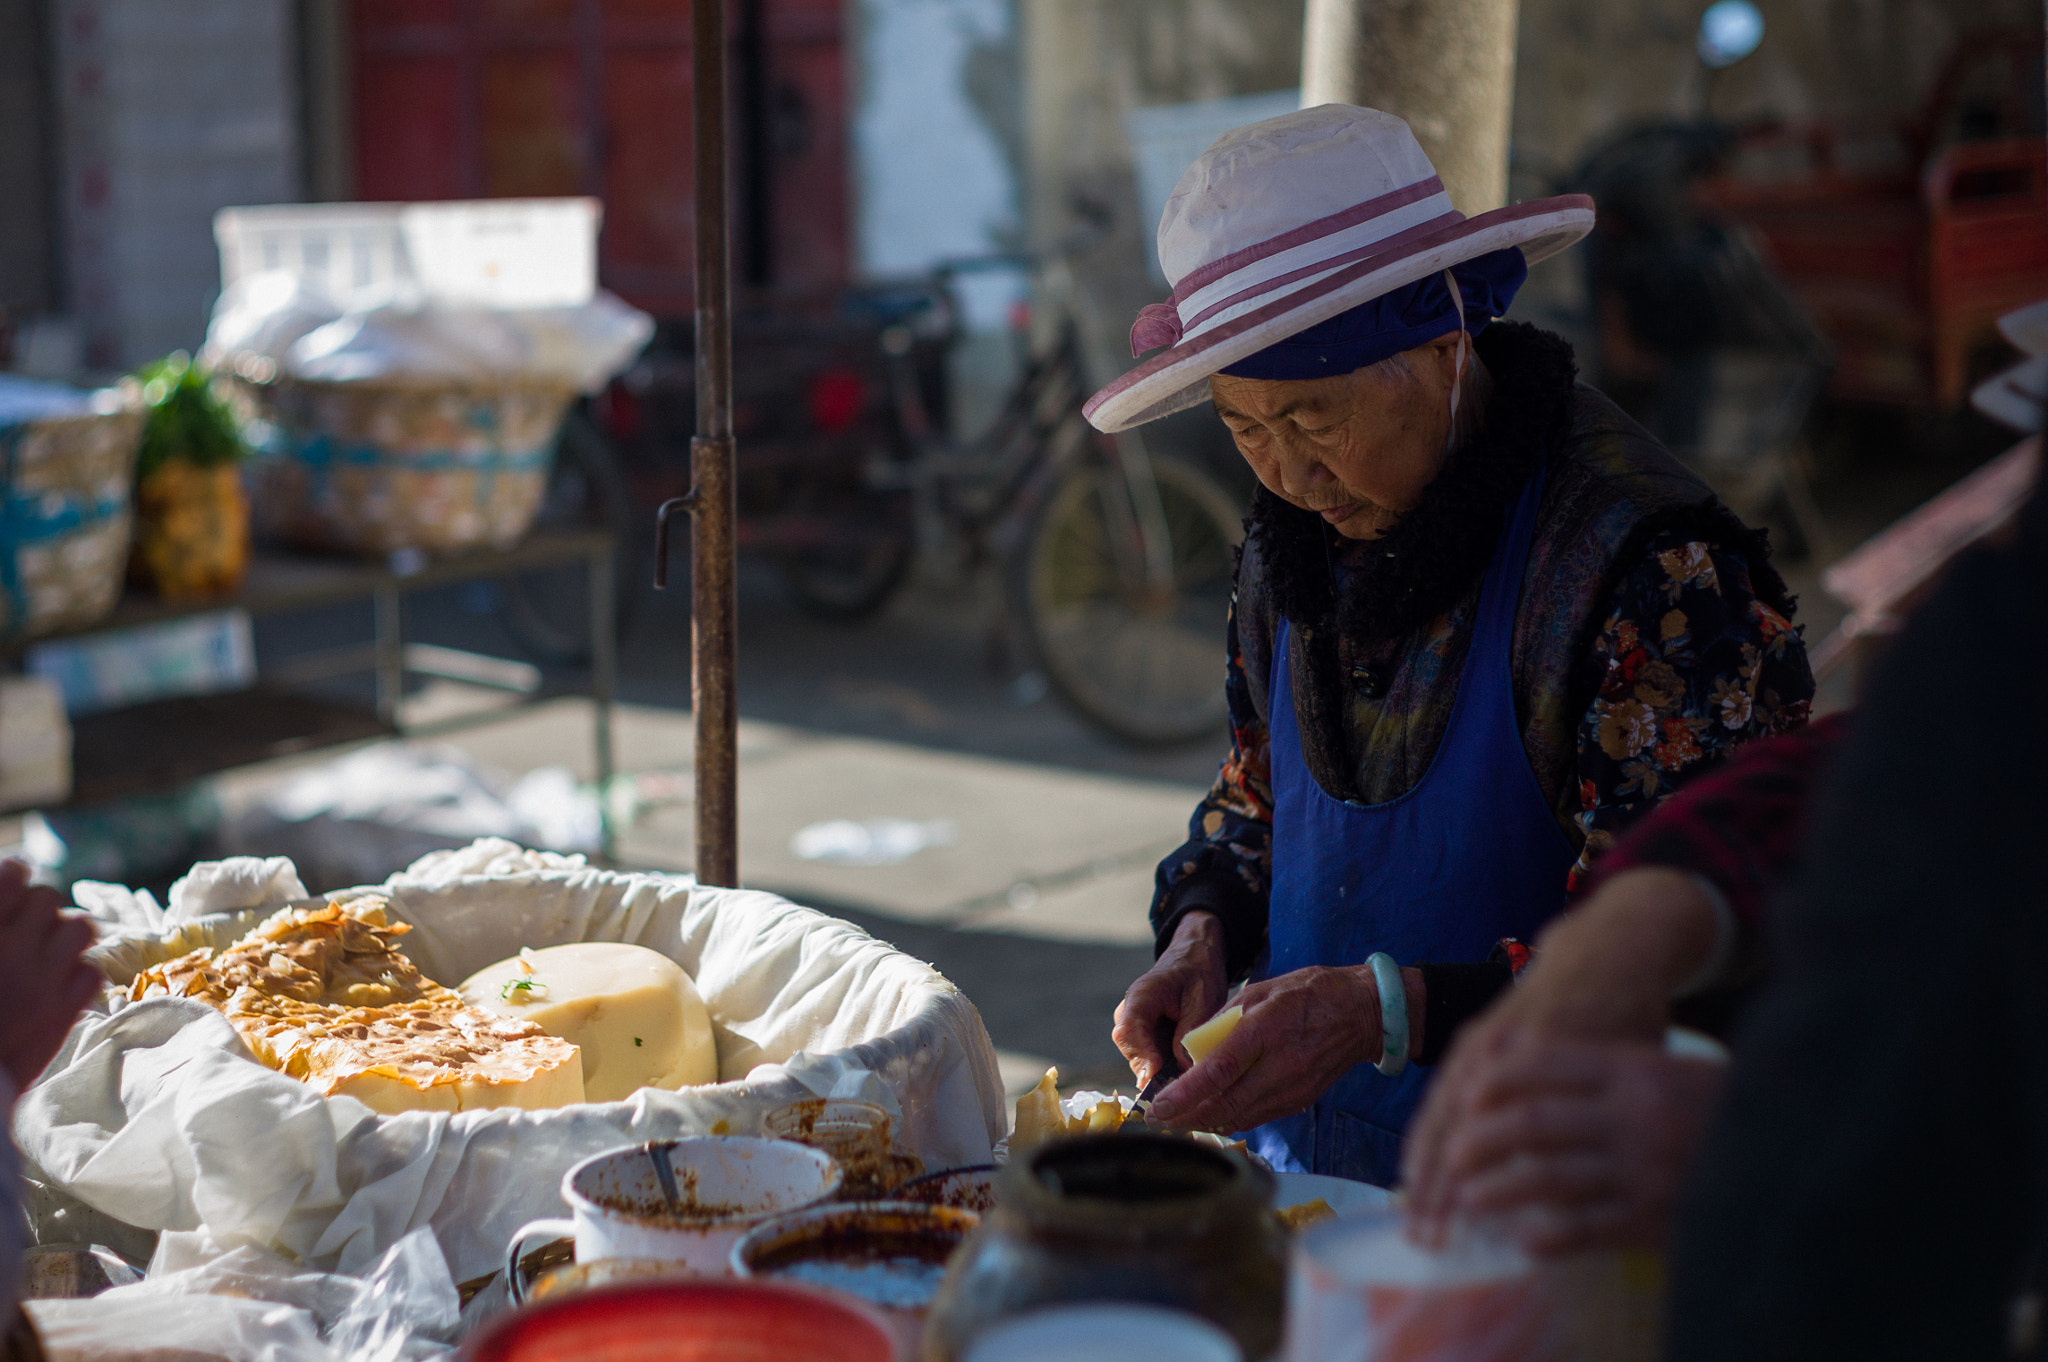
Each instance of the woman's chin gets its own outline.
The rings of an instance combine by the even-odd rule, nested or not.
[[[1359,507],[1343,520],[1331,523],[1341,537],[1358,540],[1372,540],[1381,537],[1391,529],[1398,520],[1398,514],[1370,504]]]

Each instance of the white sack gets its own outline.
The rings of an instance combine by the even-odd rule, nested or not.
[[[934,970],[843,922],[763,892],[696,888],[688,878],[599,871],[495,841],[429,857],[385,883],[397,916],[414,926],[404,945],[426,975],[451,985],[520,949],[584,941],[627,941],[667,952],[694,978],[714,1019],[721,1083],[677,1092],[644,1089],[627,1101],[552,1110],[379,1115],[349,1098],[328,1098],[253,1061],[222,1016],[195,1002],[157,998],[86,1016],[17,1110],[16,1135],[26,1153],[63,1189],[97,1210],[148,1230],[197,1230],[264,1243],[319,1269],[360,1274],[411,1229],[432,1229],[458,1282],[494,1272],[511,1230],[530,1219],[562,1213],[557,1189],[564,1170],[585,1157],[619,1145],[686,1134],[758,1132],[768,1112],[811,1095],[865,1096],[903,1114],[901,1144],[934,1168],[986,1162],[1006,1126],[1002,1089],[991,1044],[972,1004]],[[147,964],[199,945],[231,943],[263,915],[255,909],[193,921],[160,940],[108,940],[94,957],[117,985]]]
[[[141,937],[144,941],[125,973],[130,978],[146,963],[153,963],[160,953],[150,948],[171,940],[167,933],[199,923],[202,919],[254,909],[269,911],[309,896],[291,860],[283,857],[240,857],[220,862],[200,863],[171,886],[169,911],[158,905],[151,891],[91,880],[76,881],[70,890],[75,904],[94,919],[104,941],[110,937]],[[171,954],[216,942],[198,941]]]
[[[287,272],[272,271],[243,278],[224,291],[211,319],[202,359],[247,374],[277,374],[307,381],[346,382],[389,378],[470,382],[494,379],[528,379],[560,383],[584,392],[596,391],[631,362],[653,336],[653,318],[614,295],[600,291],[587,302],[571,305],[510,308],[459,305],[429,300],[414,289],[398,289],[379,305],[343,311],[310,284]]]
[[[431,1235],[419,1230],[400,1241],[362,1278],[311,1272],[253,1244],[220,1244],[205,1234],[164,1234],[146,1280],[81,1300],[28,1301],[28,1309],[51,1361],[108,1362],[129,1357],[144,1362],[182,1354],[222,1362],[419,1362],[447,1355],[461,1316],[459,1292]]]
[[[286,270],[270,270],[246,276],[227,285],[215,305],[199,358],[208,365],[232,364],[239,359],[260,358],[277,365],[297,340],[342,316],[342,310],[311,281]]]

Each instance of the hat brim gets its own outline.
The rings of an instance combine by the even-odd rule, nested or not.
[[[1997,322],[1998,328],[2008,341],[2028,356],[2048,354],[2048,299],[2016,310],[2000,317]]]
[[[2027,359],[1994,374],[1972,392],[1972,405],[1984,415],[2022,433],[2039,432],[2043,427],[2044,403],[2048,403],[2048,355],[2030,355]]]
[[[1594,223],[1594,202],[1587,196],[1571,195],[1519,204],[1468,218],[1406,244],[1395,260],[1368,259],[1335,272],[1273,302],[1158,352],[1098,391],[1084,405],[1084,415],[1097,429],[1114,434],[1207,401],[1209,377],[1266,347],[1379,296],[1460,263],[1501,249],[1520,247],[1531,265],[1565,250],[1589,233]]]

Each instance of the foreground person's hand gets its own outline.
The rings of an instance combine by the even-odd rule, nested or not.
[[[1181,1066],[1192,1063],[1179,1041],[1189,1032],[1219,1011],[1228,993],[1222,925],[1212,913],[1188,912],[1177,925],[1174,937],[1150,970],[1135,980],[1115,1010],[1112,1039],[1129,1063],[1141,1088],[1166,1059],[1159,1040],[1164,1023],[1171,1023],[1173,1046]]]
[[[19,1092],[35,1080],[56,1053],[79,1012],[101,985],[101,976],[80,957],[95,938],[86,920],[60,912],[66,903],[54,888],[29,885],[30,868],[18,860],[0,861],[0,997],[8,1000],[0,1015],[0,1063]]]
[[[1403,1188],[1408,1200],[1411,1230],[1422,1243],[1437,1242],[1450,1214],[1454,1183],[1446,1168],[1448,1144],[1484,1102],[1483,1087],[1494,1079],[1501,1049],[1517,1034],[1530,1044],[1537,1039],[1636,1041],[1652,1047],[1660,1043],[1669,1019],[1668,1001],[1675,987],[1695,972],[1714,947],[1715,911],[1690,876],[1666,869],[1647,867],[1624,871],[1540,935],[1535,959],[1519,982],[1458,1032],[1410,1129],[1403,1150]]]
[[[1602,1249],[1661,1247],[1668,1236],[1673,1205],[1723,1080],[1724,1064],[1668,1055],[1658,1046],[1638,1042],[1580,1041],[1512,1029],[1493,1032],[1469,1060],[1473,1070],[1441,1159],[1409,1188],[1411,1231],[1424,1244],[1441,1244],[1452,1219],[1500,1222],[1529,1251],[1546,1256]]]
[[[1240,1131],[1306,1109],[1350,1068],[1381,1058],[1380,1002],[1370,969],[1360,967],[1305,968],[1250,985],[1237,996],[1244,1016],[1234,1031],[1200,1063],[1157,1095],[1148,1116],[1152,1121],[1175,1127],[1222,1132]],[[1410,1008],[1411,1025],[1420,1020],[1420,1005]],[[1411,983],[1411,998],[1420,984]]]

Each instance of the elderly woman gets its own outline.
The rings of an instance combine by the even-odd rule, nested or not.
[[[1145,310],[1133,331],[1134,351],[1165,347],[1090,399],[1089,419],[1112,432],[1209,400],[1259,478],[1226,644],[1234,745],[1182,848],[1162,862],[1152,914],[1159,959],[1119,1006],[1114,1037],[1143,1082],[1244,978],[1242,1024],[1203,1063],[1156,1095],[1153,1119],[1191,1127],[1245,1131],[1274,1166],[1392,1182],[1403,1132],[1450,1034],[1505,987],[1531,936],[1563,908],[1570,883],[1629,820],[1745,740],[1804,722],[1813,682],[1765,543],[1603,396],[1576,384],[1569,346],[1530,327],[1499,322],[1533,261],[1563,250],[1592,227],[1591,202],[1573,196],[1461,216],[1405,123],[1379,111],[1327,104],[1227,133],[1183,175],[1159,225],[1159,248],[1174,298]]]

